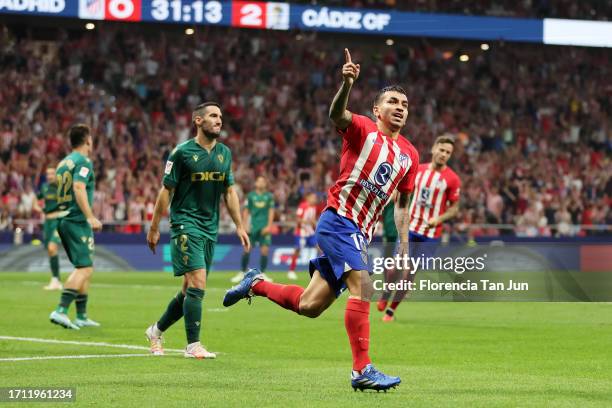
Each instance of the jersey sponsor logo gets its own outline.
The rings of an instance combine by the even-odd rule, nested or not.
[[[220,182],[225,181],[226,177],[226,172],[197,172],[191,174],[191,182],[209,181]]]
[[[266,206],[266,202],[264,201],[258,201],[254,202],[255,207],[260,208],[264,208]]]
[[[386,201],[389,197],[390,196],[372,183],[366,180],[360,178],[359,183],[360,185],[367,190],[377,195],[381,199]]]
[[[424,187],[421,189],[420,196],[420,201],[422,206],[427,206],[430,195],[431,192],[429,187]]]
[[[382,186],[388,183],[392,175],[393,169],[390,163],[385,162],[380,165],[375,174],[374,179],[377,185]]]
[[[171,161],[167,161],[166,164],[164,172],[167,175],[169,175],[171,172],[173,166],[173,162]]]
[[[87,177],[87,176],[89,173],[89,169],[86,167],[82,167],[79,171],[79,175],[82,177]]]
[[[224,158],[223,155],[219,154],[218,156],[217,154],[217,158],[220,163],[223,163],[224,162]]]

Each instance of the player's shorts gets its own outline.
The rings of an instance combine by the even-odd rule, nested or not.
[[[253,247],[257,244],[261,246],[270,246],[271,244],[271,234],[263,234],[261,233],[263,229],[264,228],[260,228],[260,229],[253,230],[252,229],[250,235],[249,233],[249,237],[251,244],[252,248]]]
[[[310,261],[309,269],[311,277],[315,270],[319,271],[321,275],[330,285],[337,297],[347,288],[342,278],[345,273],[351,270],[369,270],[367,252],[367,241],[355,223],[348,219],[339,215],[332,209],[327,209],[320,217],[315,234],[317,242],[324,255]]]
[[[89,223],[85,221],[73,221],[61,218],[58,222],[57,230],[63,246],[67,254],[70,261],[75,268],[84,268],[93,266],[94,242],[93,231]]]
[[[440,238],[431,238],[409,231],[409,251],[411,257],[420,257],[422,256],[426,258],[435,256],[435,253],[440,242]]]
[[[210,271],[214,254],[214,250],[216,242],[205,237],[187,233],[173,233],[171,237],[170,248],[171,246],[171,257],[173,268],[174,276],[181,276],[188,272],[205,268],[207,275]]]
[[[316,234],[315,236],[314,234],[306,237],[299,236],[295,236],[295,247],[298,248],[312,247],[316,247],[317,243],[316,238]]]
[[[46,248],[50,243],[54,243],[61,246],[61,240],[57,230],[59,222],[59,219],[46,219],[43,224],[43,242]]]

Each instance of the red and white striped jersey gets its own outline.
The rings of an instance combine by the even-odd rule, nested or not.
[[[296,227],[295,231],[295,235],[301,237],[308,237],[314,235],[315,232],[314,225],[317,219],[317,205],[311,205],[306,201],[302,201],[298,207],[297,212],[297,219],[299,223],[299,227]]]
[[[431,219],[444,214],[447,208],[447,203],[453,204],[459,200],[461,182],[458,176],[450,167],[446,166],[443,170],[439,171],[434,170],[430,162],[419,166],[415,184],[415,193],[409,210],[410,220],[409,229],[414,233],[431,238],[440,238],[442,230],[441,224],[434,228],[427,227],[427,222]]]
[[[418,152],[410,142],[400,135],[394,140],[380,132],[374,122],[365,116],[352,114],[352,122],[346,130],[338,132],[343,136],[343,142],[340,165],[340,174],[338,179],[328,192],[327,208],[335,208],[338,214],[353,221],[368,240],[371,240],[373,230],[385,206],[396,189],[404,193],[409,193],[413,190],[419,162]]]

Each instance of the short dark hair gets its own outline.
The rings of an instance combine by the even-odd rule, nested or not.
[[[87,138],[91,132],[89,126],[82,124],[75,124],[69,129],[68,134],[72,148],[77,148],[81,146],[85,143]]]
[[[450,136],[443,135],[438,137],[435,140],[434,145],[442,143],[443,144],[451,144],[454,148],[455,142],[454,138]]]
[[[192,121],[194,120],[196,116],[201,114],[205,109],[206,108],[210,106],[215,106],[221,109],[221,107],[219,103],[212,101],[207,101],[196,106],[193,111],[192,114]]]
[[[392,85],[383,88],[379,90],[374,99],[374,106],[378,105],[383,95],[387,92],[392,92],[390,91],[401,93],[405,95],[408,97],[407,93],[401,86],[397,85]]]

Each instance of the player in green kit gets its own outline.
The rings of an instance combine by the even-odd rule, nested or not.
[[[396,226],[394,209],[395,203],[393,199],[392,199],[383,210],[382,218],[383,228],[383,233],[384,257],[387,258],[392,257],[395,252],[395,244],[398,239],[398,234]],[[379,311],[384,311],[388,302],[391,292],[389,291],[385,291],[378,302],[377,307]],[[385,269],[385,282],[394,282],[395,278],[394,276],[396,272],[395,269]]]
[[[210,271],[218,231],[220,202],[222,196],[235,225],[238,235],[245,250],[250,250],[249,238],[242,224],[239,199],[234,186],[231,149],[217,141],[222,127],[222,114],[219,104],[212,102],[207,102],[197,106],[192,115],[192,121],[197,131],[196,137],[178,145],[171,153],[166,164],[161,188],[155,205],[154,214],[146,240],[153,254],[160,237],[159,226],[161,217],[170,203],[171,253],[174,275],[183,277],[182,288],[171,300],[161,318],[146,330],[145,334],[150,343],[151,354],[163,356],[162,335],[170,326],[183,317],[188,345],[184,353],[185,358],[216,358],[215,354],[207,351],[200,343],[202,303],[205,292],[207,275]]]
[[[249,235],[252,245],[258,244],[260,247],[260,271],[264,280],[271,282],[273,280],[264,274],[268,263],[269,247],[271,244],[271,229],[274,218],[274,198],[271,192],[267,192],[267,179],[260,175],[255,179],[255,190],[250,192],[247,196],[247,202],[244,211],[243,218],[250,216],[250,231]],[[241,261],[241,271],[230,280],[234,283],[241,281],[248,267],[250,256],[250,251],[244,251]]]
[[[61,243],[57,228],[62,213],[59,209],[59,205],[57,201],[57,186],[54,166],[46,169],[46,182],[41,187],[37,198],[44,200],[44,207],[40,208],[37,201],[34,201],[34,207],[35,211],[44,213],[43,234],[43,241],[49,257],[52,277],[48,285],[43,288],[46,290],[62,290],[63,288],[60,279],[58,250]]]
[[[96,327],[100,324],[88,318],[87,313],[88,292],[93,269],[93,260],[94,244],[93,231],[102,229],[102,223],[94,216],[91,208],[93,200],[94,186],[95,181],[92,162],[89,157],[93,150],[93,141],[90,129],[87,125],[79,124],[71,127],[68,133],[73,151],[61,161],[56,169],[58,210],[61,212],[57,228],[62,243],[70,261],[75,268],[65,283],[58,307],[50,315],[50,321],[63,327],[77,330],[81,327]],[[77,317],[74,323],[68,318],[67,313],[70,305],[74,300],[76,304]]]

